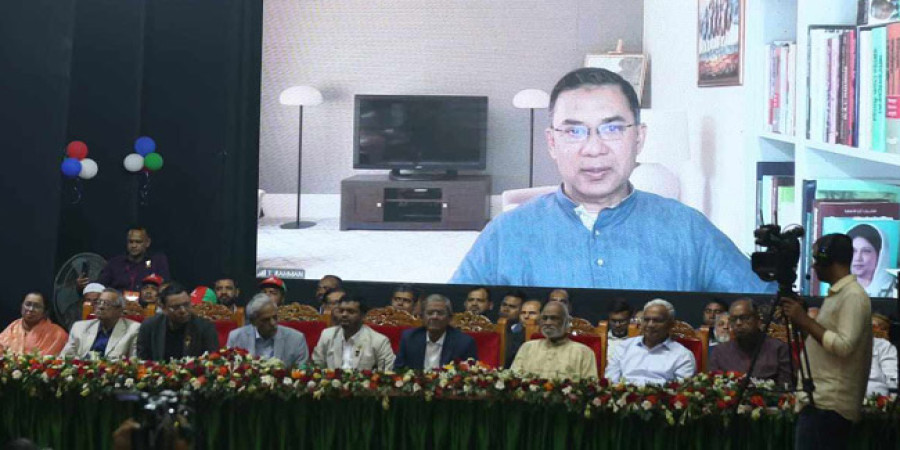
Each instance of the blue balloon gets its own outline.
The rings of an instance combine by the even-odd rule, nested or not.
[[[78,159],[74,158],[65,158],[62,163],[61,166],[62,173],[69,178],[77,178],[82,169],[82,164]]]
[[[146,156],[146,155],[155,151],[156,147],[155,141],[151,138],[146,136],[142,136],[137,139],[134,146],[136,152],[142,156]]]

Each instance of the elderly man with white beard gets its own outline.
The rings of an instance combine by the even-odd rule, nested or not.
[[[519,350],[510,369],[520,374],[525,374],[550,379],[570,379],[597,378],[598,374],[595,356],[592,350],[588,346],[569,340],[569,333],[571,318],[565,305],[559,302],[549,302],[544,307],[539,318],[540,329],[545,339],[526,341]]]

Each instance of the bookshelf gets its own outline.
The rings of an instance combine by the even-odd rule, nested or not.
[[[868,179],[900,182],[900,154],[880,152],[870,149],[823,142],[808,138],[809,58],[809,27],[815,25],[837,25],[856,26],[858,1],[843,0],[747,0],[745,14],[745,102],[753,107],[745,125],[745,130],[757,130],[745,135],[745,148],[747,152],[747,179],[756,181],[756,162],[794,162],[795,201],[787,220],[780,220],[782,226],[794,223],[803,223],[804,209],[801,192],[804,180],[833,179]],[[768,45],[778,41],[796,41],[795,87],[796,97],[794,114],[796,135],[788,135],[769,132],[767,120],[769,112]],[[756,205],[756,189],[748,191],[747,205]],[[801,276],[807,270],[801,266]]]

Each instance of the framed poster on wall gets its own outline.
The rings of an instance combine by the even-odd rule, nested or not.
[[[702,87],[717,86],[737,86],[742,84],[744,27],[744,6],[745,0],[698,0],[698,86]]]
[[[647,64],[647,59],[645,55],[641,54],[623,54],[612,53],[608,54],[590,54],[585,57],[585,67],[591,67],[607,69],[621,76],[632,85],[638,97],[639,102],[642,102]]]

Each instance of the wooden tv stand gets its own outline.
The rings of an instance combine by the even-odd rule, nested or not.
[[[490,218],[490,177],[486,175],[462,175],[450,180],[418,181],[404,181],[392,180],[385,175],[357,175],[341,181],[341,206],[340,229],[391,230],[481,230]]]

